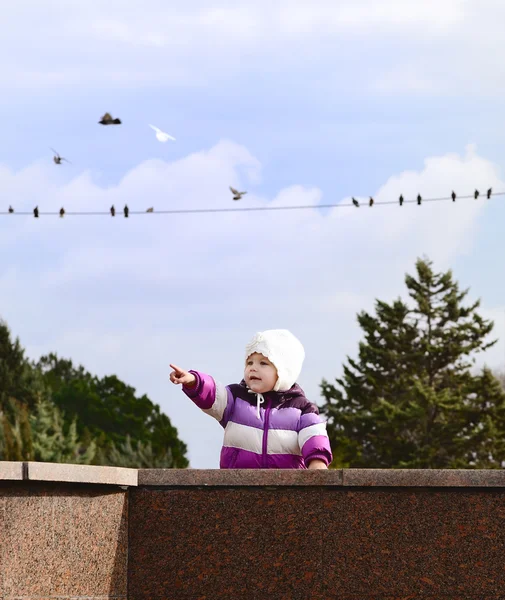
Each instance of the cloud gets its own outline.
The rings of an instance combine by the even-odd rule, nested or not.
[[[0,188],[8,190],[17,210],[30,210],[36,197],[41,211],[57,209],[106,211],[114,202],[118,216],[40,216],[6,215],[0,218],[0,246],[6,259],[0,268],[2,315],[34,359],[49,350],[71,358],[97,374],[115,373],[160,404],[178,428],[180,436],[189,444],[190,458],[194,467],[216,467],[222,435],[219,426],[197,410],[168,380],[169,362],[207,371],[226,383],[240,380],[245,343],[256,330],[286,326],[302,339],[308,353],[301,383],[311,397],[318,400],[320,379],[337,377],[346,354],[355,355],[360,336],[354,315],[362,309],[372,310],[375,297],[390,301],[399,295],[405,296],[404,273],[413,272],[415,259],[425,254],[434,260],[437,271],[448,268],[470,252],[488,265],[491,257],[481,254],[478,243],[487,218],[504,221],[505,206],[499,197],[416,204],[374,206],[344,207],[321,209],[317,206],[328,201],[319,189],[294,184],[267,198],[255,193],[255,182],[261,179],[261,164],[245,147],[225,139],[213,147],[171,162],[148,160],[129,171],[116,186],[102,187],[86,171],[69,180],[60,180],[54,168],[36,163],[16,172],[0,167]],[[392,175],[374,194],[377,203],[396,200],[401,192],[409,200],[420,192],[424,198],[448,196],[455,184],[459,195],[473,192],[474,187],[504,189],[497,169],[470,144],[463,153],[429,157],[419,169]],[[133,214],[126,220],[120,212],[126,202],[133,213],[153,205],[155,209],[299,206],[313,206],[303,210],[165,215]],[[250,190],[240,203],[232,202],[229,184]],[[472,270],[455,272],[463,288],[472,284]],[[493,362],[504,354],[498,346],[485,359]],[[499,305],[487,306],[483,298],[485,310],[501,311]]]
[[[147,87],[200,86],[234,81],[246,74],[254,79],[281,73],[313,82],[333,82],[341,91],[346,84],[357,90],[386,94],[408,94],[449,95],[464,89],[467,94],[492,96],[505,85],[505,71],[500,58],[504,50],[500,27],[505,10],[500,3],[490,0],[482,12],[476,0],[388,0],[378,3],[371,0],[315,0],[310,3],[300,0],[254,1],[194,1],[173,6],[159,0],[147,0],[141,4],[128,0],[102,3],[97,0],[76,0],[61,10],[60,3],[50,0],[30,1],[13,3],[7,8],[0,25],[0,50],[14,58],[0,71],[4,84],[13,88],[86,86]],[[29,5],[30,19],[25,18]]]

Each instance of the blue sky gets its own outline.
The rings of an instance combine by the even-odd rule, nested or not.
[[[505,73],[500,25],[505,9],[491,0],[483,11],[474,0],[440,0],[436,2],[349,0],[207,2],[115,1],[20,0],[6,8],[0,26],[0,52],[11,59],[0,66],[0,113],[3,117],[0,151],[0,209],[31,210],[37,203],[42,210],[107,210],[111,203],[136,209],[232,207],[229,184],[248,190],[243,206],[314,204],[314,210],[277,212],[134,217],[128,220],[91,217],[0,218],[0,313],[34,358],[53,350],[98,374],[115,373],[160,404],[188,445],[193,468],[217,468],[222,432],[217,424],[196,409],[168,379],[169,362],[206,371],[227,384],[240,379],[245,344],[257,329],[289,327],[304,342],[307,358],[300,382],[311,399],[319,402],[319,382],[339,375],[346,355],[355,356],[360,335],[354,316],[360,309],[371,309],[375,297],[390,301],[404,292],[404,274],[413,270],[416,257],[427,254],[439,269],[452,268],[457,279],[482,301],[482,314],[495,320],[499,343],[477,362],[505,366],[505,284],[499,274],[504,248],[505,197],[476,201],[352,209],[317,210],[317,204],[348,202],[351,195],[387,200],[421,193],[424,197],[471,193],[475,187],[505,191],[502,108]],[[124,120],[121,128],[101,127],[96,123],[106,110]],[[160,144],[147,124],[154,123],[178,139]],[[53,165],[50,145],[73,164]]]

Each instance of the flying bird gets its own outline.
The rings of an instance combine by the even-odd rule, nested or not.
[[[359,203],[353,196],[352,199],[352,203],[353,203],[355,207],[359,207]]]
[[[114,217],[115,215],[115,208],[113,204],[110,209],[111,216]]]
[[[156,133],[156,138],[161,142],[165,142],[169,139],[176,141],[176,139],[172,136],[164,132],[155,126],[150,124],[149,125]]]
[[[13,210],[12,206],[9,206],[8,212],[11,214],[14,213],[14,208]]]
[[[63,207],[62,207],[59,212],[60,218],[64,218],[63,217],[65,213],[65,211]]]
[[[230,189],[234,196],[233,195],[233,200],[240,200],[243,195],[247,194],[247,192],[246,191],[240,192],[234,188],[230,186]]]
[[[422,198],[420,194],[418,194],[417,199],[417,204],[420,205],[421,205]]]
[[[127,205],[125,205],[124,210],[124,217],[127,218],[128,218],[129,214],[129,209]]]
[[[103,115],[101,119],[98,123],[104,125],[117,125],[121,124],[121,120],[118,118],[113,119],[111,115],[108,112]]]
[[[36,206],[33,211],[34,216],[35,218],[39,218],[39,213],[38,206]]]
[[[369,204],[370,207],[372,207],[374,203],[374,201],[373,197],[370,197]]]
[[[145,211],[148,213],[152,213],[154,212],[154,208],[152,207],[149,208]]]
[[[489,188],[487,191],[487,199],[490,199],[492,194],[492,188]]]
[[[400,195],[399,200],[399,205],[402,206],[404,201],[404,199],[403,195]]]
[[[452,201],[455,202],[456,198],[456,194],[453,190],[451,196],[452,197]]]
[[[63,160],[70,163],[71,164],[66,158],[60,156],[58,152],[52,148],[50,148],[55,154],[55,155],[53,158],[55,164],[61,164],[62,159]]]
[[[476,200],[479,196],[479,191],[476,189],[474,193],[474,197]]]

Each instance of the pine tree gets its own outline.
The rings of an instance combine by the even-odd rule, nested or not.
[[[70,463],[77,464],[91,464],[96,452],[96,443],[92,441],[84,447],[78,436],[76,418],[66,427],[64,416],[58,408],[48,399],[40,399],[36,407],[36,411],[29,417],[33,435],[33,447],[36,460],[44,462]]]
[[[405,281],[413,306],[409,306],[398,298],[391,305],[377,299],[375,317],[362,311],[358,316],[358,322],[364,332],[365,340],[359,344],[359,357],[356,361],[348,357],[342,377],[333,385],[323,380],[321,387],[326,403],[320,411],[328,417],[328,430],[334,453],[334,465],[340,467],[369,468],[500,468],[505,460],[505,393],[488,368],[476,375],[471,372],[476,353],[485,351],[497,341],[485,342],[494,325],[476,313],[480,300],[466,307],[462,303],[469,290],[461,291],[451,272],[434,274],[431,261],[419,259],[416,264],[417,277],[406,276]]]
[[[14,398],[18,401],[25,404],[29,409],[33,408],[40,393],[44,393],[46,390],[41,373],[38,369],[34,369],[24,354],[24,350],[21,346],[18,338],[12,342],[10,331],[5,322],[0,320],[0,409],[11,413],[12,405],[9,398]]]
[[[49,462],[83,464],[90,464],[96,453],[96,443],[91,439],[86,445],[78,438],[75,420],[67,426],[64,417],[58,408],[48,398],[40,397],[33,410],[29,412],[28,407],[14,399],[10,399],[10,410],[1,412],[0,458],[4,460]]]
[[[151,442],[144,444],[138,440],[134,449],[132,445],[131,438],[128,434],[125,442],[119,443],[119,448],[113,443],[108,451],[102,459],[105,464],[122,467],[139,468],[174,468],[174,462],[170,448],[161,457],[154,455]]]

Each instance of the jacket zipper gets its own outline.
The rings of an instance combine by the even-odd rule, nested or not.
[[[268,427],[270,412],[270,403],[271,403],[270,399],[267,399],[267,407],[265,411],[264,428],[263,434],[262,453],[262,460],[263,468],[267,468],[267,447]]]

